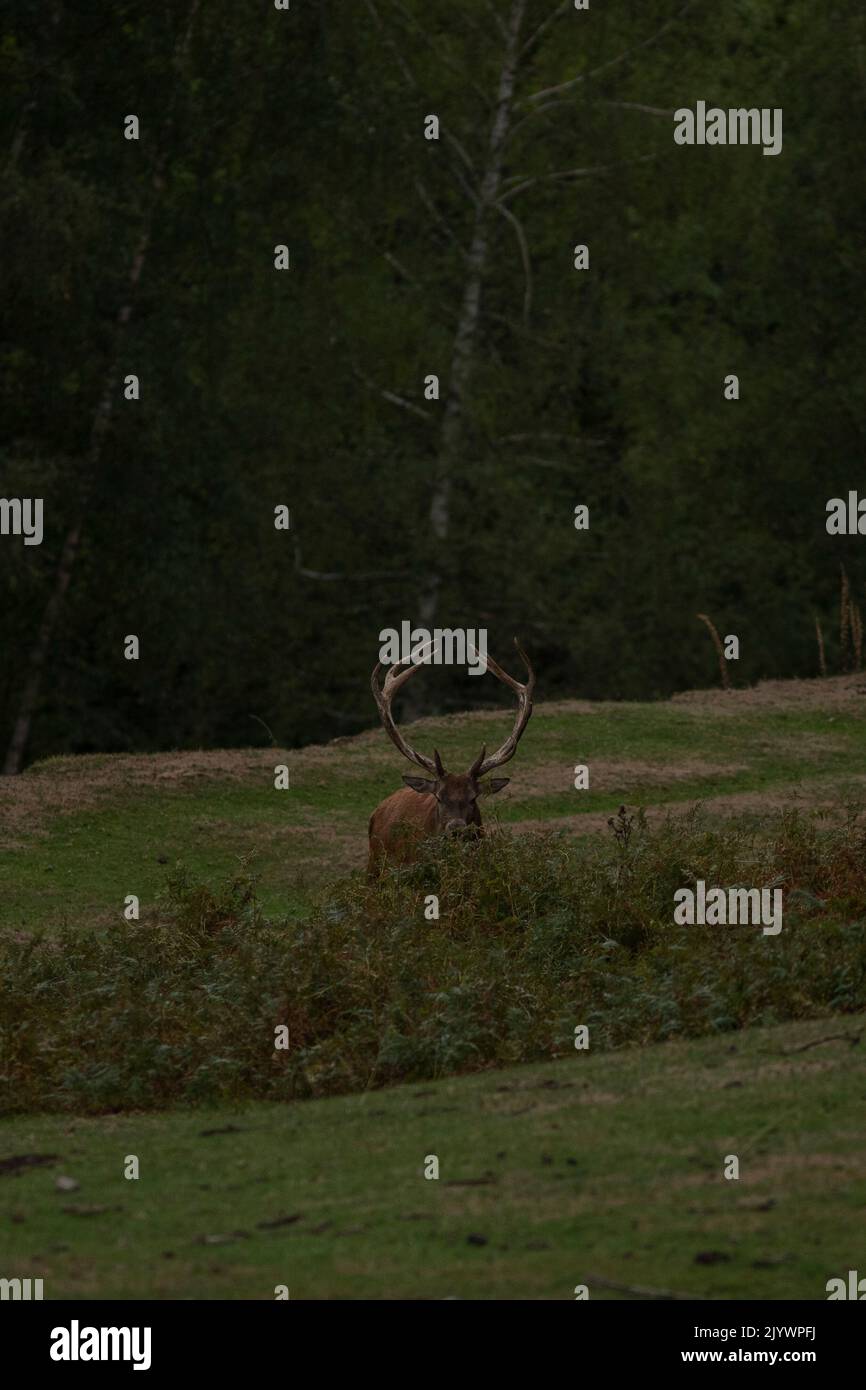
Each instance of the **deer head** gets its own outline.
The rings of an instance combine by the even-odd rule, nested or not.
[[[515,645],[528,673],[527,681],[523,685],[509,675],[488,654],[487,667],[517,695],[517,711],[512,732],[497,751],[488,756],[485,745],[466,773],[447,773],[437,749],[432,759],[412,748],[396,727],[391,708],[394,695],[418,671],[418,666],[398,661],[388,670],[381,688],[378,682],[381,664],[377,664],[371,676],[371,687],[385,730],[397,748],[408,760],[424,770],[430,776],[404,775],[403,782],[414,791],[435,798],[435,806],[425,818],[428,832],[460,833],[481,825],[481,816],[477,804],[479,798],[496,793],[507,785],[511,778],[485,778],[487,774],[511,759],[531,715],[535,676],[527,656],[515,637]]]

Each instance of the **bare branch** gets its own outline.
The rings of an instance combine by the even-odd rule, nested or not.
[[[508,137],[511,141],[522,128],[536,116],[561,106],[572,106],[579,100],[584,100],[582,96],[552,101],[535,108],[513,126]]]
[[[474,34],[480,36],[486,47],[490,41],[490,32],[489,28],[482,19],[469,14],[464,6],[456,13],[456,18]]]
[[[383,257],[397,272],[400,276],[420,290],[424,290],[421,283],[391,252],[384,252]]]
[[[448,141],[457,151],[457,152],[470,172],[474,175],[475,169],[472,161],[461,142],[457,140],[453,133],[440,122],[440,129]]]
[[[561,345],[543,337],[539,334],[531,331],[524,323],[515,321],[507,315],[486,307],[484,314],[486,318],[504,325],[511,332],[520,338],[536,344],[548,351],[560,351]]]
[[[37,108],[36,100],[30,100],[23,105],[20,113],[18,126],[10,148],[10,152],[6,166],[6,173],[11,172],[16,166],[20,157],[28,132],[28,119],[30,112]]]
[[[531,455],[525,454],[516,456],[520,462],[526,462],[544,468],[565,473],[572,477],[574,476],[574,469],[573,464],[560,461],[546,459]]]
[[[365,0],[367,8],[375,20],[377,26],[383,34],[385,41],[394,53],[399,67],[404,77],[413,89],[417,89],[418,85],[413,73],[404,59],[400,50],[386,26],[384,25],[372,0]]]
[[[654,44],[693,7],[695,0],[689,0],[654,34],[637,44],[633,45],[615,58],[586,73],[555,86],[544,89],[527,98],[529,102],[539,101],[546,97],[570,90],[576,86],[618,65],[634,54]]]
[[[586,445],[600,446],[608,442],[604,439],[589,439],[583,436],[574,434],[540,431],[542,432],[516,433],[495,437],[492,442],[496,444],[517,443],[525,441],[534,441],[542,439],[576,443]]]
[[[465,70],[451,59],[431,37],[427,31],[405,9],[399,0],[391,0],[393,7],[400,13],[408,27],[418,34],[422,40],[443,65],[458,76],[462,84],[468,85],[485,106],[489,106],[489,100],[484,92],[467,74]]]
[[[621,109],[633,110],[662,117],[671,118],[674,114],[672,110],[655,107],[639,103],[608,100],[603,99],[600,104]]]
[[[255,715],[249,713],[248,717],[261,725],[270,737],[271,741],[271,746],[278,747],[272,731],[268,725],[262,719]]]
[[[550,174],[528,179],[502,194],[500,204],[512,198],[526,189],[537,184],[552,181],[590,176],[596,174],[608,172],[631,165],[656,159],[656,152],[630,160],[622,161],[610,165],[582,168],[560,171]]]
[[[535,31],[525,43],[520,51],[520,57],[524,56],[538,41],[542,35],[555,20],[563,16],[572,8],[571,0],[564,0]]]
[[[359,368],[353,364],[353,373],[371,389],[388,401],[409,411],[427,422],[433,418],[430,412],[424,410],[420,407],[393,392],[380,387]]]
[[[456,165],[450,163],[449,168],[454,177],[459,184],[470,201],[476,209],[479,207],[480,199],[478,193],[470,186],[462,172]]]
[[[551,101],[534,109],[513,127],[508,139],[512,141],[519,131],[536,116],[566,106],[572,106],[584,100],[583,94],[572,97]],[[655,114],[668,117],[672,116],[674,112],[637,103],[603,100],[601,104]]]
[[[462,245],[448,222],[437,208],[425,187],[420,181],[416,179],[415,186],[416,190],[425,206],[460,252],[464,259],[469,259],[468,253]]]
[[[522,227],[519,221],[515,216],[501,201],[496,201],[495,208],[512,224],[517,237],[524,269],[525,285],[523,308],[523,317],[524,325],[528,324],[531,309],[532,297],[532,274],[527,241]]]
[[[355,573],[322,572],[304,567],[302,553],[297,538],[293,536],[292,540],[294,553],[294,571],[304,577],[323,582],[355,582],[365,580],[388,578],[402,578],[407,576],[410,571],[375,571]]]
[[[491,0],[483,0],[485,6],[498,27],[503,38],[508,39],[508,31],[505,24]]]

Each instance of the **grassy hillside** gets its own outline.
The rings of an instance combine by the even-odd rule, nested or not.
[[[824,1299],[826,1279],[862,1266],[861,1216],[866,1198],[863,1015],[603,1054],[575,1052],[560,1062],[304,1103],[72,1120],[68,1116],[0,1122],[0,1220],[4,1233],[3,1275],[43,1277],[46,1297],[272,1298],[279,1283],[295,1298],[573,1298],[574,1285],[588,1283],[591,1298],[640,1298],[647,1289],[704,1298]],[[740,1157],[740,1180],[725,1180],[723,1166],[731,1153]],[[139,1157],[140,1179],[123,1178],[126,1156]],[[428,1154],[439,1158],[439,1181],[422,1176]],[[74,1191],[57,1190],[60,1175],[80,1184]]]
[[[404,766],[379,729],[320,748],[54,759],[0,783],[0,922],[4,981],[0,1027],[8,1110],[31,1111],[0,1121],[0,1215],[4,1277],[43,1277],[47,1297],[271,1298],[280,1283],[296,1298],[572,1298],[579,1283],[595,1297],[824,1298],[826,1280],[859,1265],[857,1222],[865,1200],[863,826],[842,811],[866,786],[862,676],[694,694],[657,705],[540,704],[495,805],[506,832],[471,850],[439,844],[413,869],[369,885],[361,876],[368,813],[398,783]],[[672,889],[699,876],[719,882],[785,883],[785,930],[776,938],[746,929],[672,927]],[[418,723],[411,738],[460,768],[507,729],[505,709]],[[598,835],[621,802],[649,808],[633,832]],[[442,896],[442,921],[421,925],[431,883]],[[236,862],[254,852],[259,904]],[[590,1024],[591,1051],[573,1049],[574,1021]],[[142,922],[123,923],[123,898],[141,897]],[[274,1052],[274,1022],[290,1026],[290,1050]],[[289,764],[291,790],[273,790],[273,766]],[[590,766],[590,790],[573,790],[574,764]],[[786,814],[794,806],[827,813],[819,822]],[[722,1176],[729,1154],[740,1158],[739,1181]],[[427,1155],[440,1160],[439,1181],[424,1180]],[[140,1161],[138,1181],[123,1177],[128,1155]],[[664,818],[701,800],[703,815]]]
[[[125,895],[137,894],[146,913],[178,859],[199,879],[211,880],[228,872],[240,856],[255,851],[262,905],[271,915],[295,915],[306,906],[311,888],[364,862],[367,817],[379,799],[398,786],[406,765],[378,727],[358,737],[289,752],[272,749],[50,759],[17,778],[0,779],[0,924],[26,928],[67,922],[84,927],[121,922]],[[862,675],[802,682],[768,682],[750,691],[699,692],[655,705],[571,702],[539,704],[509,772],[514,780],[492,805],[504,824],[521,827],[559,824],[578,834],[599,829],[622,801],[654,807],[704,800],[720,812],[757,813],[794,802],[833,809],[866,786],[866,723]],[[467,767],[481,743],[500,741],[509,725],[510,711],[503,710],[426,720],[413,726],[412,740],[422,748],[439,747],[450,767]],[[573,790],[573,767],[580,762],[590,766],[590,790]],[[291,790],[274,790],[273,768],[284,761],[290,769]]]

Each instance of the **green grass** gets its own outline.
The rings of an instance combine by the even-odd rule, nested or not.
[[[313,890],[336,873],[363,863],[367,820],[376,802],[400,785],[404,764],[381,731],[332,745],[286,753],[255,750],[234,777],[208,772],[179,782],[160,781],[161,758],[112,759],[102,756],[48,760],[5,787],[0,809],[0,924],[28,929],[39,926],[121,924],[124,897],[134,892],[148,911],[178,859],[200,880],[222,876],[244,855],[256,851],[262,905],[270,915],[298,918],[308,908]],[[806,704],[744,704],[733,714],[689,703],[597,704],[590,713],[539,704],[510,771],[513,783],[494,803],[503,824],[571,817],[575,831],[621,804],[678,805],[733,794],[799,795],[807,804],[861,790],[866,761],[866,719],[856,692],[841,704],[833,682],[816,682]],[[509,714],[505,712],[427,720],[413,727],[412,738],[422,747],[440,746],[450,767],[467,766],[483,741],[497,742],[507,727]],[[283,760],[291,770],[292,788],[284,793],[273,790],[272,765]],[[590,765],[590,790],[575,792],[571,772],[578,761]],[[630,760],[653,766],[653,778],[627,773]],[[604,789],[598,789],[593,769],[603,759],[609,766]],[[29,797],[34,809],[14,816],[16,795]],[[97,772],[105,778],[97,798],[88,789]],[[543,791],[529,795],[532,777],[545,776]],[[114,768],[135,768],[142,774],[133,781]],[[60,810],[57,789],[66,789],[65,811]]]
[[[491,836],[478,854],[434,845],[420,865],[368,885],[362,876],[367,815],[398,784],[404,765],[380,731],[317,749],[52,759],[0,784],[0,1077],[13,1118],[0,1119],[0,1277],[43,1277],[47,1298],[271,1298],[280,1283],[296,1298],[569,1298],[586,1282],[593,1298],[629,1298],[646,1288],[705,1298],[826,1298],[826,1280],[862,1266],[866,1078],[860,1038],[866,989],[863,828],[840,814],[846,800],[862,798],[866,721],[854,679],[696,704],[538,706],[496,809],[504,825],[564,823],[572,835]],[[715,882],[785,883],[785,929],[776,939],[742,928],[671,928],[671,890],[700,874]],[[459,767],[506,732],[508,712],[416,724],[411,740]],[[625,846],[595,832],[621,803],[650,806],[649,826]],[[249,899],[237,861],[253,854],[260,904]],[[831,812],[826,820],[777,814],[793,799]],[[289,1019],[292,1047],[274,1062],[273,1024]],[[430,890],[442,894],[443,919],[427,924],[421,906]],[[4,1158],[53,1153],[45,1166],[4,1168]],[[573,1050],[573,1023],[590,1024],[592,1051]],[[699,799],[707,812],[664,824],[661,809],[682,811]],[[288,762],[292,791],[273,791],[273,765]],[[123,899],[141,897],[142,922],[123,922]],[[590,765],[590,791],[572,790],[572,767]],[[742,797],[729,821],[713,805],[720,796]],[[740,1181],[721,1176],[727,1154],[741,1157]],[[439,1156],[440,1181],[424,1181],[425,1155]],[[139,1156],[141,1179],[123,1179],[126,1155]],[[72,1193],[54,1187],[60,1173],[80,1183]]]
[[[866,1076],[862,1017],[794,1023],[732,1035],[602,1054],[572,1051],[563,1061],[325,1100],[77,1120],[64,1116],[0,1121],[0,1155],[56,1154],[51,1164],[0,1176],[1,1277],[43,1277],[46,1298],[272,1298],[276,1284],[287,1284],[292,1298],[482,1298],[573,1299],[575,1285],[589,1282],[591,1298],[626,1298],[645,1287],[712,1299],[826,1299],[826,1280],[862,1266]],[[740,1180],[726,1181],[722,1169],[729,1153],[740,1157]],[[124,1180],[124,1160],[132,1153],[140,1160],[140,1180]],[[440,1180],[424,1180],[424,1159],[439,1156]],[[54,1189],[59,1173],[81,1183],[72,1194]],[[263,1226],[293,1215],[292,1224]],[[234,1128],[203,1138],[202,1130]]]

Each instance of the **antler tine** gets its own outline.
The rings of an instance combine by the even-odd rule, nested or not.
[[[378,677],[383,665],[378,662],[371,675],[371,688],[385,730],[399,751],[409,760],[430,773],[435,777],[439,775],[436,763],[431,759],[413,749],[398,731],[391,712],[391,701],[396,693],[419,669],[418,665],[410,664],[399,661],[388,669],[382,687],[378,686]],[[399,667],[405,664],[407,669],[398,674]],[[424,650],[420,646],[412,655]]]
[[[486,755],[486,745],[483,745],[481,751],[469,769],[469,776],[477,778],[480,772],[480,769],[484,762]]]
[[[527,670],[527,682],[522,684],[506,673],[489,654],[486,658],[487,668],[518,695],[518,705],[514,726],[510,735],[497,751],[486,758],[482,757],[476,776],[480,778],[494,768],[503,764],[511,759],[532,713],[532,698],[535,682],[535,674],[528,657],[515,636],[515,646]]]

